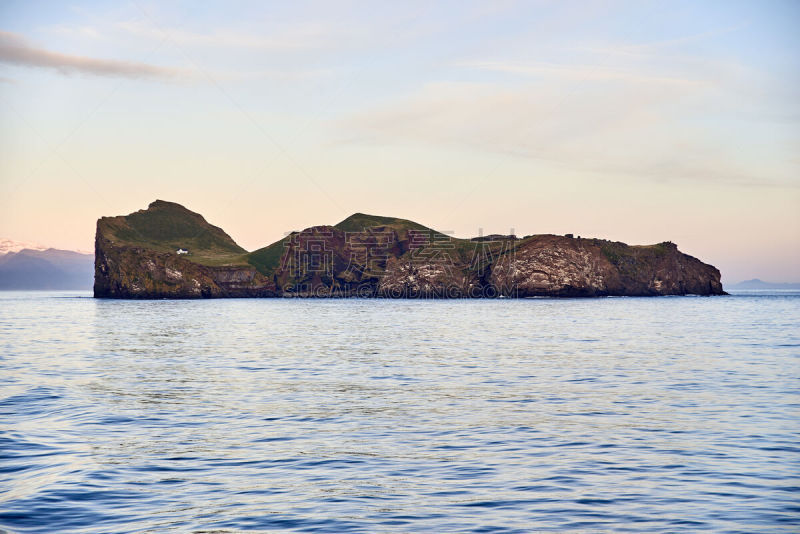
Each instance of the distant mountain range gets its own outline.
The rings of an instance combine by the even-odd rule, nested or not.
[[[50,248],[16,242],[8,239],[0,239],[0,290],[49,289],[57,289],[61,290],[74,289],[88,290],[92,288],[94,273],[94,255]]]
[[[741,290],[765,290],[788,289],[800,289],[800,283],[784,283],[766,282],[759,279],[751,279],[734,284],[726,287],[726,289]]]
[[[25,249],[40,251],[46,250],[50,247],[47,247],[36,244],[21,242],[16,241],[4,238],[0,238],[0,256],[10,252],[19,252]]]

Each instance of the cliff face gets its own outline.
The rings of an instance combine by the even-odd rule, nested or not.
[[[406,298],[524,297],[535,296],[584,297],[612,295],[642,296],[646,295],[723,294],[719,270],[679,251],[672,242],[640,247],[602,240],[540,235],[520,239],[513,236],[487,236],[471,240],[457,239],[403,219],[356,214],[334,226],[311,227],[249,254],[224,232],[178,204],[156,200],[149,208],[124,217],[101,218],[97,226],[95,264],[95,296],[117,298],[212,298],[216,297],[347,296]]]
[[[668,242],[650,246],[630,246],[623,243],[592,239],[577,239],[551,235],[533,236],[517,249],[514,254],[505,256],[493,265],[490,279],[493,285],[508,289],[516,296],[552,296],[575,297],[683,295],[687,294],[708,295],[724,294],[717,269],[691,256],[679,252],[676,245]]]

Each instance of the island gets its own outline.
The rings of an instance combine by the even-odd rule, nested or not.
[[[673,242],[637,246],[601,239],[545,234],[520,237],[513,235],[488,235],[463,240],[409,220],[357,213],[336,224],[317,226],[290,233],[274,243],[250,253],[238,245],[225,231],[207,222],[203,216],[173,202],[155,200],[147,208],[125,216],[99,218],[96,230],[94,296],[100,298],[141,299],[255,297],[505,298],[689,295],[724,295],[718,269],[678,250]]]

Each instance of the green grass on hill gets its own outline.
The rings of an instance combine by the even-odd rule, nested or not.
[[[287,244],[288,236],[267,246],[250,253],[235,243],[231,237],[221,229],[208,223],[200,214],[191,211],[178,204],[157,200],[146,209],[123,217],[102,218],[99,225],[105,236],[115,243],[145,248],[161,252],[175,253],[180,247],[189,251],[185,258],[196,263],[211,266],[253,266],[262,274],[270,276],[278,269]],[[336,224],[335,228],[347,232],[361,232],[369,228],[384,227],[395,229],[404,238],[408,237],[408,231],[430,232],[429,241],[456,259],[469,264],[479,254],[494,258],[498,255],[509,251],[508,245],[501,242],[483,243],[452,237],[410,220],[357,213]],[[516,241],[511,248],[518,246],[524,241]]]
[[[276,271],[280,263],[280,260],[286,248],[286,244],[289,238],[288,236],[272,244],[252,252],[246,256],[246,261],[264,275],[270,275]]]
[[[106,236],[115,243],[146,248],[160,252],[174,252],[181,247],[189,252],[186,258],[201,264],[214,265],[247,265],[246,257],[247,251],[235,243],[232,238],[221,229],[208,223],[202,216],[185,208],[178,204],[162,201],[155,201],[145,210],[141,210],[124,217],[103,218],[100,222],[100,227]]]
[[[359,232],[371,227],[382,226],[387,226],[400,229],[412,229],[417,230],[430,231],[431,229],[415,222],[399,218],[371,215],[360,213],[355,213],[339,223],[334,227],[347,232]]]

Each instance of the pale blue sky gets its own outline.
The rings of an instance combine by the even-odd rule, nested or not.
[[[483,232],[573,233],[643,244],[673,239],[683,250],[720,267],[727,282],[748,278],[800,280],[800,139],[799,2],[288,2],[10,2],[0,6],[0,236],[67,248],[91,249],[96,217],[140,210],[156,197],[181,202],[227,230],[242,245],[252,250],[280,238],[285,231],[339,220],[356,211],[407,217],[463,237]]]

